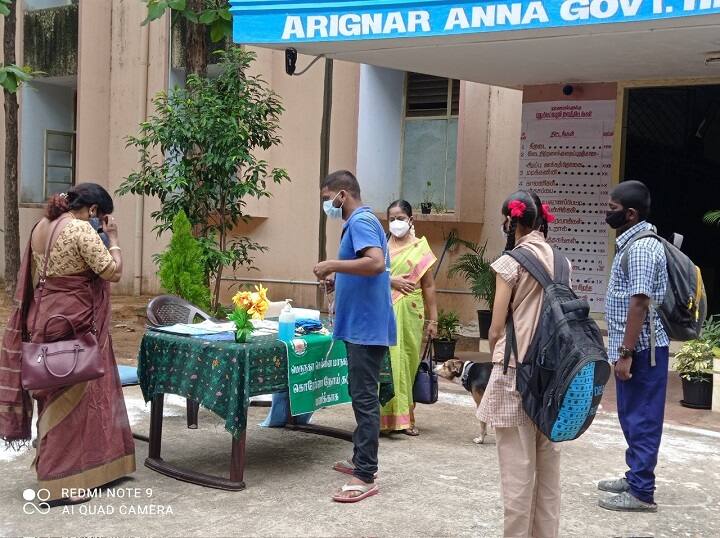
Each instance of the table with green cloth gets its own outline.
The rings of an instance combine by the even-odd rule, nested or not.
[[[145,466],[169,476],[197,484],[231,490],[244,489],[243,475],[245,459],[245,435],[250,397],[288,390],[287,348],[283,342],[277,340],[277,335],[254,335],[247,344],[183,336],[150,330],[142,338],[138,358],[138,377],[145,401],[152,401],[149,454]],[[164,461],[161,457],[164,394],[175,394],[196,402],[218,415],[224,422],[225,429],[232,435],[232,450],[229,479],[182,469]],[[351,440],[351,432],[310,424],[296,426],[290,416],[287,428]],[[388,402],[393,396],[391,367],[388,355],[381,369],[380,400]],[[303,337],[308,346],[329,344],[331,336],[310,335]],[[344,346],[344,342],[336,341],[333,346]]]

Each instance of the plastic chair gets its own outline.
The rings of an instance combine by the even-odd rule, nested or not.
[[[148,305],[146,315],[151,326],[157,326],[172,325],[178,323],[193,323],[197,316],[205,320],[218,321],[199,308],[180,297],[172,295],[161,295],[152,299]]]
[[[193,323],[197,316],[205,320],[218,321],[199,308],[178,296],[170,295],[161,295],[152,299],[148,305],[146,314],[149,324],[154,327],[168,325],[172,325],[178,323]],[[196,429],[198,425],[199,403],[192,400],[187,400],[187,427],[191,429]]]

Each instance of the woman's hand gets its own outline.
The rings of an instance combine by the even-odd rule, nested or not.
[[[438,327],[437,322],[429,321],[425,331],[427,336],[430,340],[437,338],[438,331]]]
[[[118,228],[115,219],[112,215],[105,215],[103,219],[103,231],[107,236],[109,240],[111,245],[117,245],[118,241]]]
[[[392,289],[399,291],[405,295],[408,295],[416,290],[416,285],[412,282],[408,280],[404,277],[393,277],[391,280],[391,285]]]

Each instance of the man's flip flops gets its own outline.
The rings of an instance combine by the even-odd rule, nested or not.
[[[342,503],[355,503],[379,493],[379,489],[377,485],[373,484],[353,484],[351,485],[347,484],[342,487],[341,491],[332,497],[334,501]],[[362,494],[352,497],[345,497],[340,493],[352,492],[359,492]]]

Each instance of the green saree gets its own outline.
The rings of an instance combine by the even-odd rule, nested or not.
[[[397,328],[397,345],[390,348],[395,396],[389,403],[381,408],[381,431],[401,431],[414,427],[412,413],[413,403],[413,387],[415,376],[419,366],[425,319],[423,293],[419,285],[420,281],[436,260],[425,238],[421,238],[402,248],[391,252],[391,273],[393,277],[403,277],[419,286],[413,293],[405,295],[393,289],[392,297]]]

